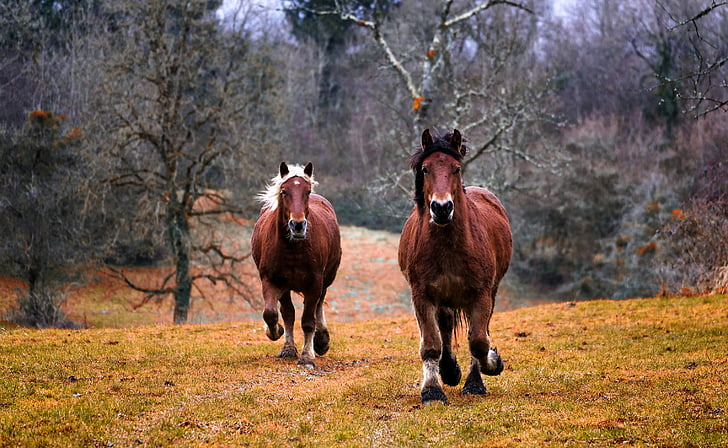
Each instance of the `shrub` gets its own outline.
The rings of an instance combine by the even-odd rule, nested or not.
[[[62,303],[66,300],[67,292],[58,292],[46,287],[42,287],[34,291],[29,291],[20,298],[16,307],[10,309],[5,316],[6,320],[27,327],[33,327],[41,329],[48,328],[62,328],[73,329],[81,327],[81,325],[71,321],[66,318],[61,308]]]
[[[696,288],[700,291],[726,288],[726,272],[728,265],[728,168],[724,162],[720,161],[706,166],[698,178],[694,192],[689,199],[685,201],[684,208],[673,212],[671,221],[662,233],[669,251],[662,264],[662,269],[665,279],[665,286],[670,291],[678,291],[688,288]]]

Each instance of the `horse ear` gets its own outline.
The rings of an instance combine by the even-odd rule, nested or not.
[[[433,144],[433,139],[430,133],[429,129],[425,129],[422,134],[421,140],[421,144],[422,150],[424,150],[429,146]]]
[[[280,177],[282,178],[286,176],[289,172],[289,170],[287,165],[285,162],[281,162],[279,169]]]
[[[305,166],[304,169],[304,174],[305,174],[310,177],[313,175],[313,166],[312,162],[309,161]]]
[[[454,129],[450,138],[449,144],[450,148],[454,149],[459,152],[464,156],[465,154],[465,149],[462,145],[462,136],[458,129]]]

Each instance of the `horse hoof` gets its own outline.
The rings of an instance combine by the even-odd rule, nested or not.
[[[483,384],[471,383],[466,383],[462,390],[462,394],[465,395],[484,396],[487,392],[486,388]]]
[[[444,392],[441,388],[437,387],[430,386],[422,389],[421,394],[421,400],[423,404],[428,405],[434,402],[439,402],[444,404],[448,404],[447,398]]]
[[[439,369],[441,377],[444,384],[451,386],[455,386],[459,384],[462,375],[460,367],[457,362],[451,359],[447,361],[444,357],[440,362]]]
[[[315,367],[315,363],[313,360],[305,359],[299,359],[297,365],[305,369],[314,369]]]
[[[279,360],[280,359],[286,359],[297,358],[298,356],[297,349],[294,347],[284,347],[278,355]]]
[[[274,330],[272,330],[268,327],[266,327],[266,335],[270,340],[275,341],[279,339],[284,333],[284,329],[280,324],[276,324],[276,326]]]
[[[317,355],[321,356],[327,353],[329,349],[330,345],[330,338],[328,330],[323,330],[321,331],[316,331],[314,337],[314,350]]]
[[[481,372],[486,375],[491,376],[497,376],[501,374],[504,369],[504,364],[500,356],[495,348],[491,348],[489,351],[486,362],[481,362]]]

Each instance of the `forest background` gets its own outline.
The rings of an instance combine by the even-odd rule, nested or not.
[[[292,163],[314,162],[320,191],[334,203],[341,224],[399,232],[413,202],[408,158],[425,128],[463,131],[470,151],[464,163],[466,184],[486,186],[503,199],[514,231],[514,255],[508,279],[520,289],[545,299],[629,298],[668,293],[713,291],[728,288],[728,118],[727,113],[728,2],[709,0],[593,0],[555,5],[551,0],[501,1],[303,0],[267,3],[206,1],[5,0],[0,11],[0,276],[22,281],[18,302],[5,318],[40,327],[69,325],[60,310],[70,288],[87,280],[88,269],[107,272],[152,300],[174,296],[174,323],[186,323],[191,295],[203,284],[217,284],[239,299],[255,302],[247,241],[230,238],[228,223],[249,224],[259,212],[256,196],[283,160]],[[129,271],[142,265],[167,268],[156,283],[140,283]]]

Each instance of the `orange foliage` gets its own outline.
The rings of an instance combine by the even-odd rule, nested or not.
[[[73,128],[72,128],[70,132],[65,136],[65,140],[68,141],[75,141],[83,139],[84,135],[81,129],[77,127]]]
[[[680,209],[674,209],[671,214],[673,219],[677,219],[681,220],[685,219],[685,216],[682,210]]]
[[[435,52],[435,50],[434,49],[430,49],[428,52],[428,58],[430,59],[434,58]]]
[[[34,131],[46,131],[50,130],[54,133],[58,131],[61,122],[68,118],[64,113],[59,116],[55,116],[52,112],[39,109],[29,113],[28,117],[27,126]]]
[[[592,262],[595,265],[599,265],[603,263],[605,259],[605,255],[601,253],[598,253],[594,255]]]
[[[657,243],[653,241],[637,249],[637,254],[641,256],[647,255],[654,254],[657,248]]]
[[[56,116],[50,111],[47,112],[39,109],[32,111],[29,115],[29,121],[33,123],[43,124],[50,123],[56,124],[60,122],[60,121],[64,121],[67,117],[64,113],[59,116]]]
[[[415,112],[418,111],[421,105],[421,103],[424,99],[424,97],[420,96],[416,97],[415,97],[413,101],[413,109]]]
[[[646,210],[651,211],[658,212],[659,210],[659,204],[656,202],[652,202],[646,206]]]
[[[50,112],[48,113],[42,110],[35,110],[30,113],[29,116],[30,119],[43,119],[47,118],[50,113],[51,117],[52,115]]]

